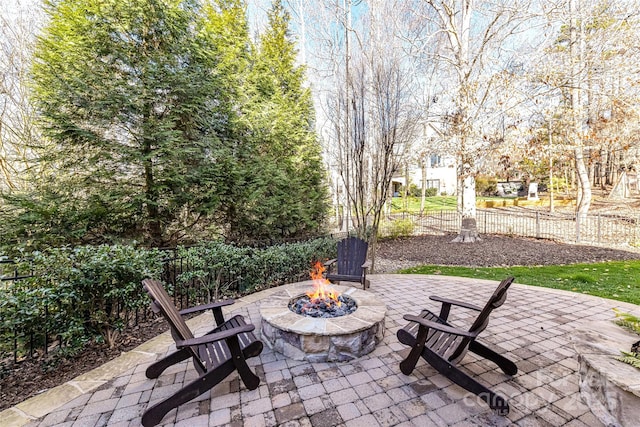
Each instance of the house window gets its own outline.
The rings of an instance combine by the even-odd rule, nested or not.
[[[443,166],[442,165],[442,160],[441,156],[437,155],[431,155],[430,161],[431,165],[432,168],[439,167]]]
[[[426,188],[434,188],[439,189],[440,187],[440,180],[438,179],[435,179],[431,180],[426,180]]]

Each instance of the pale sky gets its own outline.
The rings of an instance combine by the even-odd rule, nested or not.
[[[13,14],[20,10],[27,10],[32,7],[41,3],[41,0],[0,0],[0,10],[3,15],[8,14]]]
[[[21,11],[26,12],[35,7],[42,5],[42,0],[0,0],[0,14],[4,18],[10,18],[16,15]],[[266,21],[266,11],[271,7],[271,0],[248,0],[248,8],[249,22],[252,29],[260,29]]]

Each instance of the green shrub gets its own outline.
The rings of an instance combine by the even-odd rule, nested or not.
[[[427,188],[425,191],[425,197],[433,197],[437,196],[438,190],[439,189],[435,188],[431,187],[432,188]]]
[[[112,346],[117,340],[120,332],[132,319],[123,315],[134,316],[137,308],[148,307],[149,300],[140,283],[145,277],[160,278],[167,261],[166,252],[120,245],[52,249],[33,253],[30,260],[19,263],[16,267],[20,271],[33,271],[33,278],[3,282],[0,289],[0,361],[8,358],[13,351],[14,338],[18,346],[18,358],[25,356],[29,348],[44,348],[57,339],[61,351],[56,351],[56,356],[74,354],[90,341],[105,342]],[[180,262],[184,267],[177,279],[180,286],[192,285],[183,290],[189,295],[209,300],[246,293],[259,289],[307,278],[312,261],[333,258],[336,254],[336,240],[329,238],[322,238],[304,242],[278,245],[264,248],[240,247],[220,242],[208,242],[189,248],[179,248],[177,257],[185,257]]]
[[[283,244],[262,248],[240,247],[220,241],[207,242],[192,247],[179,249],[178,254],[188,267],[178,277],[178,283],[189,289],[199,289],[206,299],[216,299],[225,296],[234,296],[306,278],[313,262],[317,260],[323,261],[336,256],[336,241],[331,238],[320,238],[304,242]]]
[[[614,308],[614,312],[616,317],[616,324],[630,331],[640,335],[640,318],[629,313],[623,312],[619,310]]]
[[[111,245],[77,247],[73,249],[62,248],[33,253],[28,265],[33,271],[33,277],[3,284],[0,290],[0,311],[3,315],[0,321],[0,343],[4,341],[16,331],[27,331],[33,334],[36,344],[47,345],[43,342],[46,335],[56,334],[68,354],[79,350],[88,340],[106,341],[111,347],[117,339],[120,332],[130,320],[122,316],[126,309],[131,310],[148,305],[148,299],[142,290],[140,283],[146,277],[159,278],[162,271],[162,256],[158,251],[140,249],[130,246]],[[17,334],[19,347],[33,338]],[[1,353],[8,350],[0,344]]]
[[[616,323],[620,326],[630,331],[640,335],[640,318],[629,313],[622,312],[618,310],[614,309],[616,317]],[[621,351],[621,355],[617,359],[623,362],[631,365],[639,369],[640,369],[640,355],[637,350],[632,348],[629,352],[625,351]],[[637,343],[634,345],[637,347]]]
[[[418,198],[422,197],[422,189],[416,185],[415,184],[411,184],[409,188],[409,196]],[[425,189],[425,197],[433,197],[438,195],[438,189],[436,188],[431,187]]]
[[[391,221],[388,230],[388,237],[394,238],[410,236],[412,235],[414,231],[415,225],[411,219],[407,218]]]

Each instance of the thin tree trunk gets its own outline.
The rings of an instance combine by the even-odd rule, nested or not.
[[[601,148],[600,153],[599,174],[599,178],[600,182],[599,183],[602,190],[604,190],[608,180],[607,173],[608,160],[607,151]]]
[[[582,118],[580,114],[581,108],[580,98],[581,94],[581,86],[580,71],[578,64],[584,62],[582,61],[584,35],[582,31],[578,32],[578,25],[583,25],[578,19],[578,11],[575,0],[570,0],[569,7],[571,17],[570,34],[570,47],[572,62],[572,70],[571,109],[573,124],[572,135],[577,178],[578,182],[578,190],[577,213],[581,218],[585,218],[589,210],[591,199],[591,188],[588,171],[584,159],[584,151],[581,134],[582,130]]]
[[[404,210],[408,212],[409,208],[409,196],[410,192],[409,190],[410,182],[409,167],[407,162],[405,162],[404,169],[405,180],[404,193]]]
[[[145,162],[144,169],[145,176],[146,206],[148,217],[148,230],[152,245],[157,246],[162,246],[162,229],[159,217],[158,200],[158,193],[155,187],[153,170],[152,159],[148,158]]]
[[[579,186],[578,193],[577,214],[582,218],[586,218],[590,206],[592,193],[587,169],[585,165],[582,147],[579,146],[574,148],[574,153]]]
[[[595,167],[593,162],[589,161],[586,166],[587,166],[588,173],[588,177],[590,181],[591,187],[595,187]],[[587,158],[590,159],[592,158],[591,151],[592,150],[588,150],[588,154]]]
[[[155,182],[154,170],[152,153],[153,149],[153,141],[145,137],[142,142],[143,145],[142,150],[144,157],[144,170],[145,188],[147,219],[147,228],[150,239],[150,243],[154,246],[162,246],[162,229],[159,212],[159,194]],[[144,112],[144,116],[145,122],[149,123],[151,114],[150,106],[147,106]]]
[[[452,242],[465,243],[470,243],[482,240],[478,233],[476,220],[475,191],[475,179],[471,171],[471,165],[467,162],[463,160],[462,169],[462,188],[458,190],[462,197],[461,204],[462,221],[460,233]]]
[[[422,184],[421,193],[420,214],[424,214],[425,205],[426,193],[426,178],[427,174],[426,167],[426,161],[425,159],[421,162]]]

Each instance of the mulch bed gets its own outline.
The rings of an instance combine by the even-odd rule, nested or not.
[[[380,241],[377,248],[376,259],[386,266],[385,270],[377,272],[391,272],[408,264],[419,264],[477,266],[541,265],[601,262],[606,261],[640,259],[640,253],[599,247],[566,244],[543,240],[487,235],[482,235],[482,241],[474,243],[451,243],[454,235],[434,236],[426,236]],[[117,347],[109,348],[105,345],[93,345],[77,356],[59,363],[53,369],[45,370],[45,365],[37,361],[27,361],[20,363],[17,368],[0,380],[0,410],[6,409],[32,396],[70,380],[81,374],[97,367],[168,329],[166,323],[161,319],[157,319],[126,333]]]
[[[432,235],[381,241],[377,248],[376,259],[394,260],[400,262],[410,261],[424,265],[454,265],[476,267],[489,266],[556,265],[580,263],[590,263],[620,260],[640,259],[640,252],[614,249],[602,247],[569,244],[533,238],[516,238],[494,235],[481,235],[481,241],[473,243],[451,243],[455,235]]]
[[[68,359],[55,362],[36,359],[29,359],[18,363],[12,371],[0,376],[0,412],[17,404],[28,398],[54,387],[60,385],[117,357],[123,352],[128,351],[140,345],[150,339],[168,330],[168,326],[162,317],[142,324],[126,332],[119,341],[118,345],[112,348],[103,344],[93,344],[88,346],[79,354]]]

